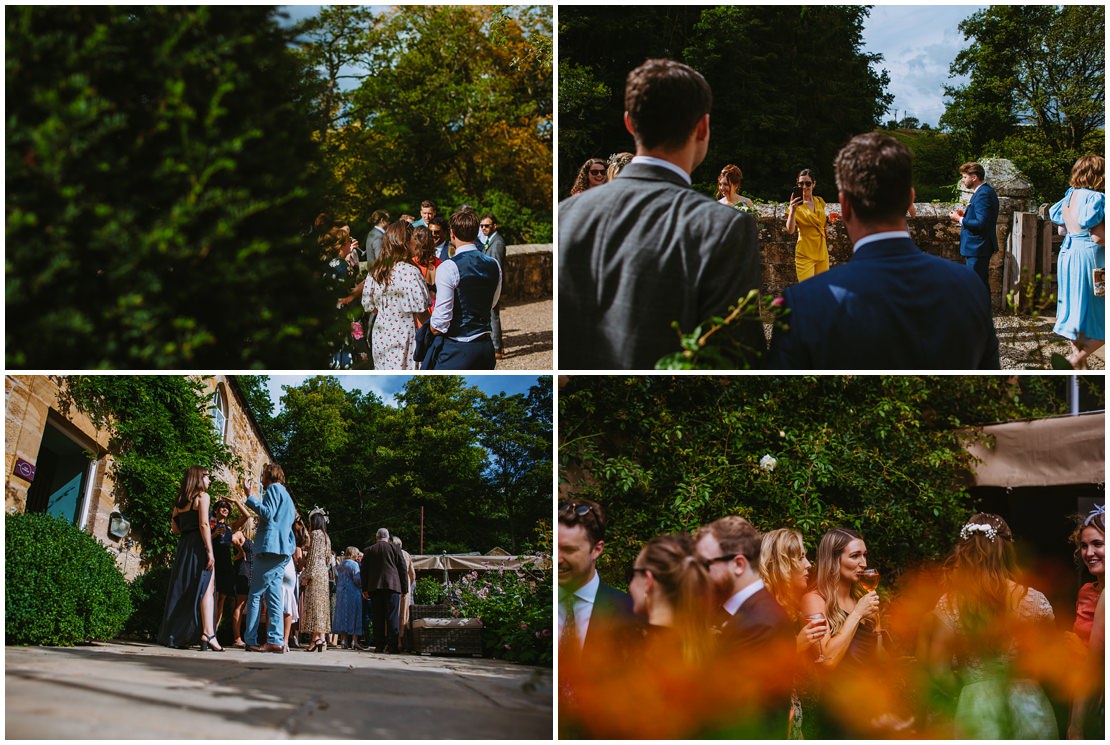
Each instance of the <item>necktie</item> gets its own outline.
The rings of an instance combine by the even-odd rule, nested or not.
[[[576,653],[580,651],[580,644],[578,636],[574,605],[575,597],[573,593],[560,592],[560,604],[564,612],[564,622],[559,644],[561,655],[564,651]]]

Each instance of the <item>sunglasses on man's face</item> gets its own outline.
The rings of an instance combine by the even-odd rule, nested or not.
[[[479,226],[482,228],[492,228],[492,224],[490,223],[484,223]]]

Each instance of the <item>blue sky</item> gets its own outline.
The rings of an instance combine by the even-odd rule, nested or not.
[[[921,122],[936,126],[944,110],[943,86],[967,81],[948,79],[948,68],[958,52],[964,47],[963,37],[957,28],[960,22],[985,6],[961,5],[887,5],[874,5],[864,27],[865,52],[882,54],[884,60],[877,66],[887,70],[891,79],[887,90],[896,97],[890,111],[884,120],[894,118],[896,109],[898,120],[907,115],[916,116]]]
[[[894,95],[894,102],[886,119],[909,115],[917,117],[921,122],[936,126],[944,109],[943,85],[961,82],[948,80],[948,66],[963,46],[963,39],[957,27],[960,21],[986,6],[970,5],[921,5],[883,4],[873,7],[864,29],[865,51],[884,55],[881,66],[890,73],[889,92]],[[317,12],[319,5],[281,5],[294,21]],[[386,6],[374,6],[382,10]]]
[[[345,390],[357,390],[363,392],[374,392],[388,405],[392,406],[396,404],[395,395],[402,391],[410,375],[365,374],[357,375],[335,375]],[[502,392],[509,394],[526,393],[539,379],[534,375],[519,375],[502,373],[495,375],[469,375],[464,377],[467,384],[477,387],[489,396]],[[297,386],[312,375],[271,375],[269,383],[270,397],[274,404],[274,414],[280,410],[280,400],[283,392],[281,386]]]

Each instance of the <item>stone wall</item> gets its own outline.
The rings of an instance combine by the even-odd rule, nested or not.
[[[1004,259],[1012,230],[1014,212],[1033,212],[1031,200],[1033,189],[1031,184],[1009,160],[997,158],[979,160],[985,171],[986,180],[999,195],[1000,211],[997,227],[999,252],[992,256],[990,267],[990,282],[992,306],[997,313],[1004,307]],[[793,253],[797,238],[785,233],[786,204],[758,205],[760,226],[759,235],[763,258],[763,293],[777,295],[786,287],[796,282]],[[965,260],[959,255],[960,226],[948,218],[948,212],[965,206],[972,193],[961,188],[960,202],[956,204],[915,203],[916,216],[907,220],[911,236],[920,248],[927,253],[961,263]],[[851,245],[841,222],[830,224],[829,235],[830,267],[846,262],[851,258]],[[839,203],[828,203],[826,214],[841,213]]]
[[[506,262],[502,301],[513,303],[550,298],[553,294],[553,244],[526,244],[508,246],[506,252]]]
[[[786,204],[763,204],[757,206],[759,213],[759,238],[763,261],[763,293],[777,295],[785,288],[797,282],[793,251],[798,237],[785,232]],[[907,220],[911,236],[922,250],[933,255],[963,263],[963,258],[959,255],[960,226],[948,218],[948,213],[962,205],[921,203],[914,205],[918,215]],[[1002,306],[1003,256],[1011,230],[1014,200],[1005,197],[1000,199],[1000,213],[997,229],[1000,252],[992,257],[990,271],[992,305],[997,312]],[[846,262],[851,258],[852,249],[842,222],[830,223],[829,232],[830,267]],[[839,203],[829,203],[825,212],[840,214]]]

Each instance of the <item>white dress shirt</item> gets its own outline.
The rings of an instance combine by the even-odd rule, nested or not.
[[[650,156],[636,156],[629,162],[634,163],[639,163],[667,168],[682,177],[687,186],[692,183],[691,176],[680,167],[668,161]]]
[[[862,247],[870,243],[897,238],[911,239],[909,231],[887,231],[866,236],[858,240],[853,247],[853,254]]]
[[[757,579],[749,585],[729,598],[725,603],[723,607],[730,615],[735,615],[744,602],[759,591],[764,588],[764,583],[762,579]]]
[[[436,270],[436,302],[430,322],[433,329],[442,334],[446,333],[452,322],[454,309],[455,293],[460,281],[458,268],[454,261],[449,260],[442,263]],[[454,341],[463,342],[470,342],[483,336],[490,335],[491,331],[484,331],[474,335],[463,337],[447,337]],[[498,263],[498,282],[490,308],[496,305],[500,296],[502,281],[500,265]],[[456,257],[468,251],[478,250],[472,242],[458,247],[455,252]]]

